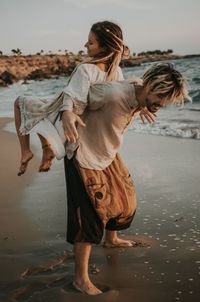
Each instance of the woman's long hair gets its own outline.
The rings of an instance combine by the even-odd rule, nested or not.
[[[117,79],[117,70],[121,60],[125,57],[128,57],[130,52],[128,47],[124,45],[122,31],[120,27],[116,24],[112,22],[108,21],[101,21],[103,22],[98,22],[92,25],[91,30],[96,36],[100,47],[105,50],[98,54],[94,57],[89,60],[88,63],[104,63],[108,65],[107,75],[106,79],[109,81]]]

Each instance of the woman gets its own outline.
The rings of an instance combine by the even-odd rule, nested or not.
[[[60,95],[51,102],[45,99],[35,97],[27,97],[21,96],[16,99],[14,108],[15,114],[15,124],[21,148],[21,163],[18,174],[20,176],[25,173],[29,162],[33,158],[33,154],[30,148],[29,134],[33,132],[37,133],[40,139],[42,145],[43,153],[42,161],[38,172],[48,171],[50,168],[55,155],[58,159],[63,156],[58,154],[60,150],[55,149],[53,142],[49,143],[49,137],[45,128],[47,123],[44,128],[40,122],[39,127],[33,127],[46,117],[53,123],[55,120],[59,111],[66,110],[63,115],[63,124],[68,141],[75,142],[77,138],[77,133],[75,123],[77,122],[84,126],[79,117],[74,115],[70,112],[72,107],[72,99],[76,101],[77,113],[79,114],[84,111],[84,106],[86,106],[88,90],[91,84],[108,80],[123,80],[123,75],[119,63],[122,57],[127,57],[129,53],[129,49],[124,45],[123,40],[122,32],[119,26],[109,21],[95,23],[91,29],[88,40],[85,46],[87,48],[90,59],[85,62],[85,64],[80,64],[74,71],[71,76],[67,86]],[[152,123],[152,117],[147,114],[146,119]],[[141,110],[141,119],[143,113]],[[38,133],[40,130],[41,134]]]
[[[18,97],[15,103],[15,120],[16,128],[21,147],[21,163],[18,174],[19,176],[25,173],[29,162],[33,158],[33,154],[30,149],[29,138],[29,133],[31,133],[34,125],[47,115],[50,120],[54,121],[56,114],[61,103],[65,104],[59,110],[64,110],[69,109],[70,98],[77,99],[77,106],[82,106],[78,112],[80,114],[84,109],[83,102],[86,102],[88,90],[91,84],[108,80],[123,80],[123,75],[119,65],[123,54],[128,53],[128,48],[124,46],[122,32],[119,26],[109,21],[95,23],[91,29],[88,40],[85,46],[87,48],[89,57],[88,64],[81,64],[75,69],[70,78],[70,81],[59,97],[50,104],[47,100],[33,97]],[[39,136],[43,150],[43,156],[41,165],[39,169],[40,172],[49,170],[53,159],[55,155],[51,145],[45,137],[39,134]],[[72,128],[72,134],[69,129],[73,123],[73,116],[65,112],[63,116],[63,122],[66,132],[66,138],[70,141],[75,142],[76,138],[76,127]],[[81,123],[81,120],[76,117],[77,121]],[[74,131],[75,136],[72,135]]]

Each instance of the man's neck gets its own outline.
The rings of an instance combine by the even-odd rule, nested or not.
[[[146,97],[147,95],[145,90],[143,86],[142,85],[134,84],[135,90],[135,92],[136,98],[138,102],[140,107],[142,107],[142,108],[146,106]]]

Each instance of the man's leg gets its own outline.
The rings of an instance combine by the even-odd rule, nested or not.
[[[129,240],[125,240],[118,237],[117,232],[118,231],[110,230],[106,230],[105,235],[104,247],[131,247],[136,243],[133,241]]]
[[[105,228],[106,229],[105,236],[104,247],[131,247],[135,245],[134,241],[122,239],[118,237],[117,231],[129,228],[135,213],[136,206],[136,202],[135,187],[128,170],[121,159],[118,153],[116,157],[112,163],[107,169],[107,173],[110,177],[110,181],[112,185],[111,188],[114,199],[115,204],[119,206],[120,205],[119,209],[123,209],[123,213],[126,213],[126,217],[124,217],[124,222],[119,224],[115,218],[108,221]]]
[[[97,295],[102,293],[90,280],[88,272],[89,260],[90,255],[92,246],[90,243],[86,242],[78,242],[74,244],[75,262],[75,276],[73,284],[76,289],[80,291],[89,295]]]
[[[73,284],[76,289],[84,293],[91,295],[97,295],[102,293],[91,281],[88,273],[89,259],[91,252],[92,244],[87,241],[91,241],[97,244],[101,241],[103,234],[103,228],[101,223],[98,219],[98,217],[93,208],[89,197],[86,190],[82,179],[75,165],[74,159],[69,160],[66,155],[64,159],[67,190],[68,217],[67,218],[67,241],[72,244],[73,244],[74,248],[73,249],[75,257],[75,273],[74,280]],[[80,231],[84,228],[84,234]],[[85,239],[85,234],[88,236]],[[87,240],[88,237],[91,240]]]

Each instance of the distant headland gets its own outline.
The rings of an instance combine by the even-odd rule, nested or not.
[[[40,80],[53,78],[57,78],[63,76],[69,76],[73,70],[76,66],[87,58],[87,56],[84,51],[80,51],[76,54],[66,51],[64,52],[58,51],[58,53],[46,53],[42,50],[35,54],[27,55],[23,55],[20,49],[18,48],[12,50],[12,55],[4,55],[0,50],[0,86],[5,86],[10,85],[18,81],[23,80],[24,83],[28,83],[30,79],[31,80]],[[158,50],[142,52],[137,54],[133,53],[128,59],[121,61],[121,67],[132,67],[137,66],[145,62],[152,62],[166,60],[171,60],[188,58],[193,57],[199,57],[200,54],[190,55],[178,55],[173,53],[173,50],[169,49],[166,51],[162,51]]]

